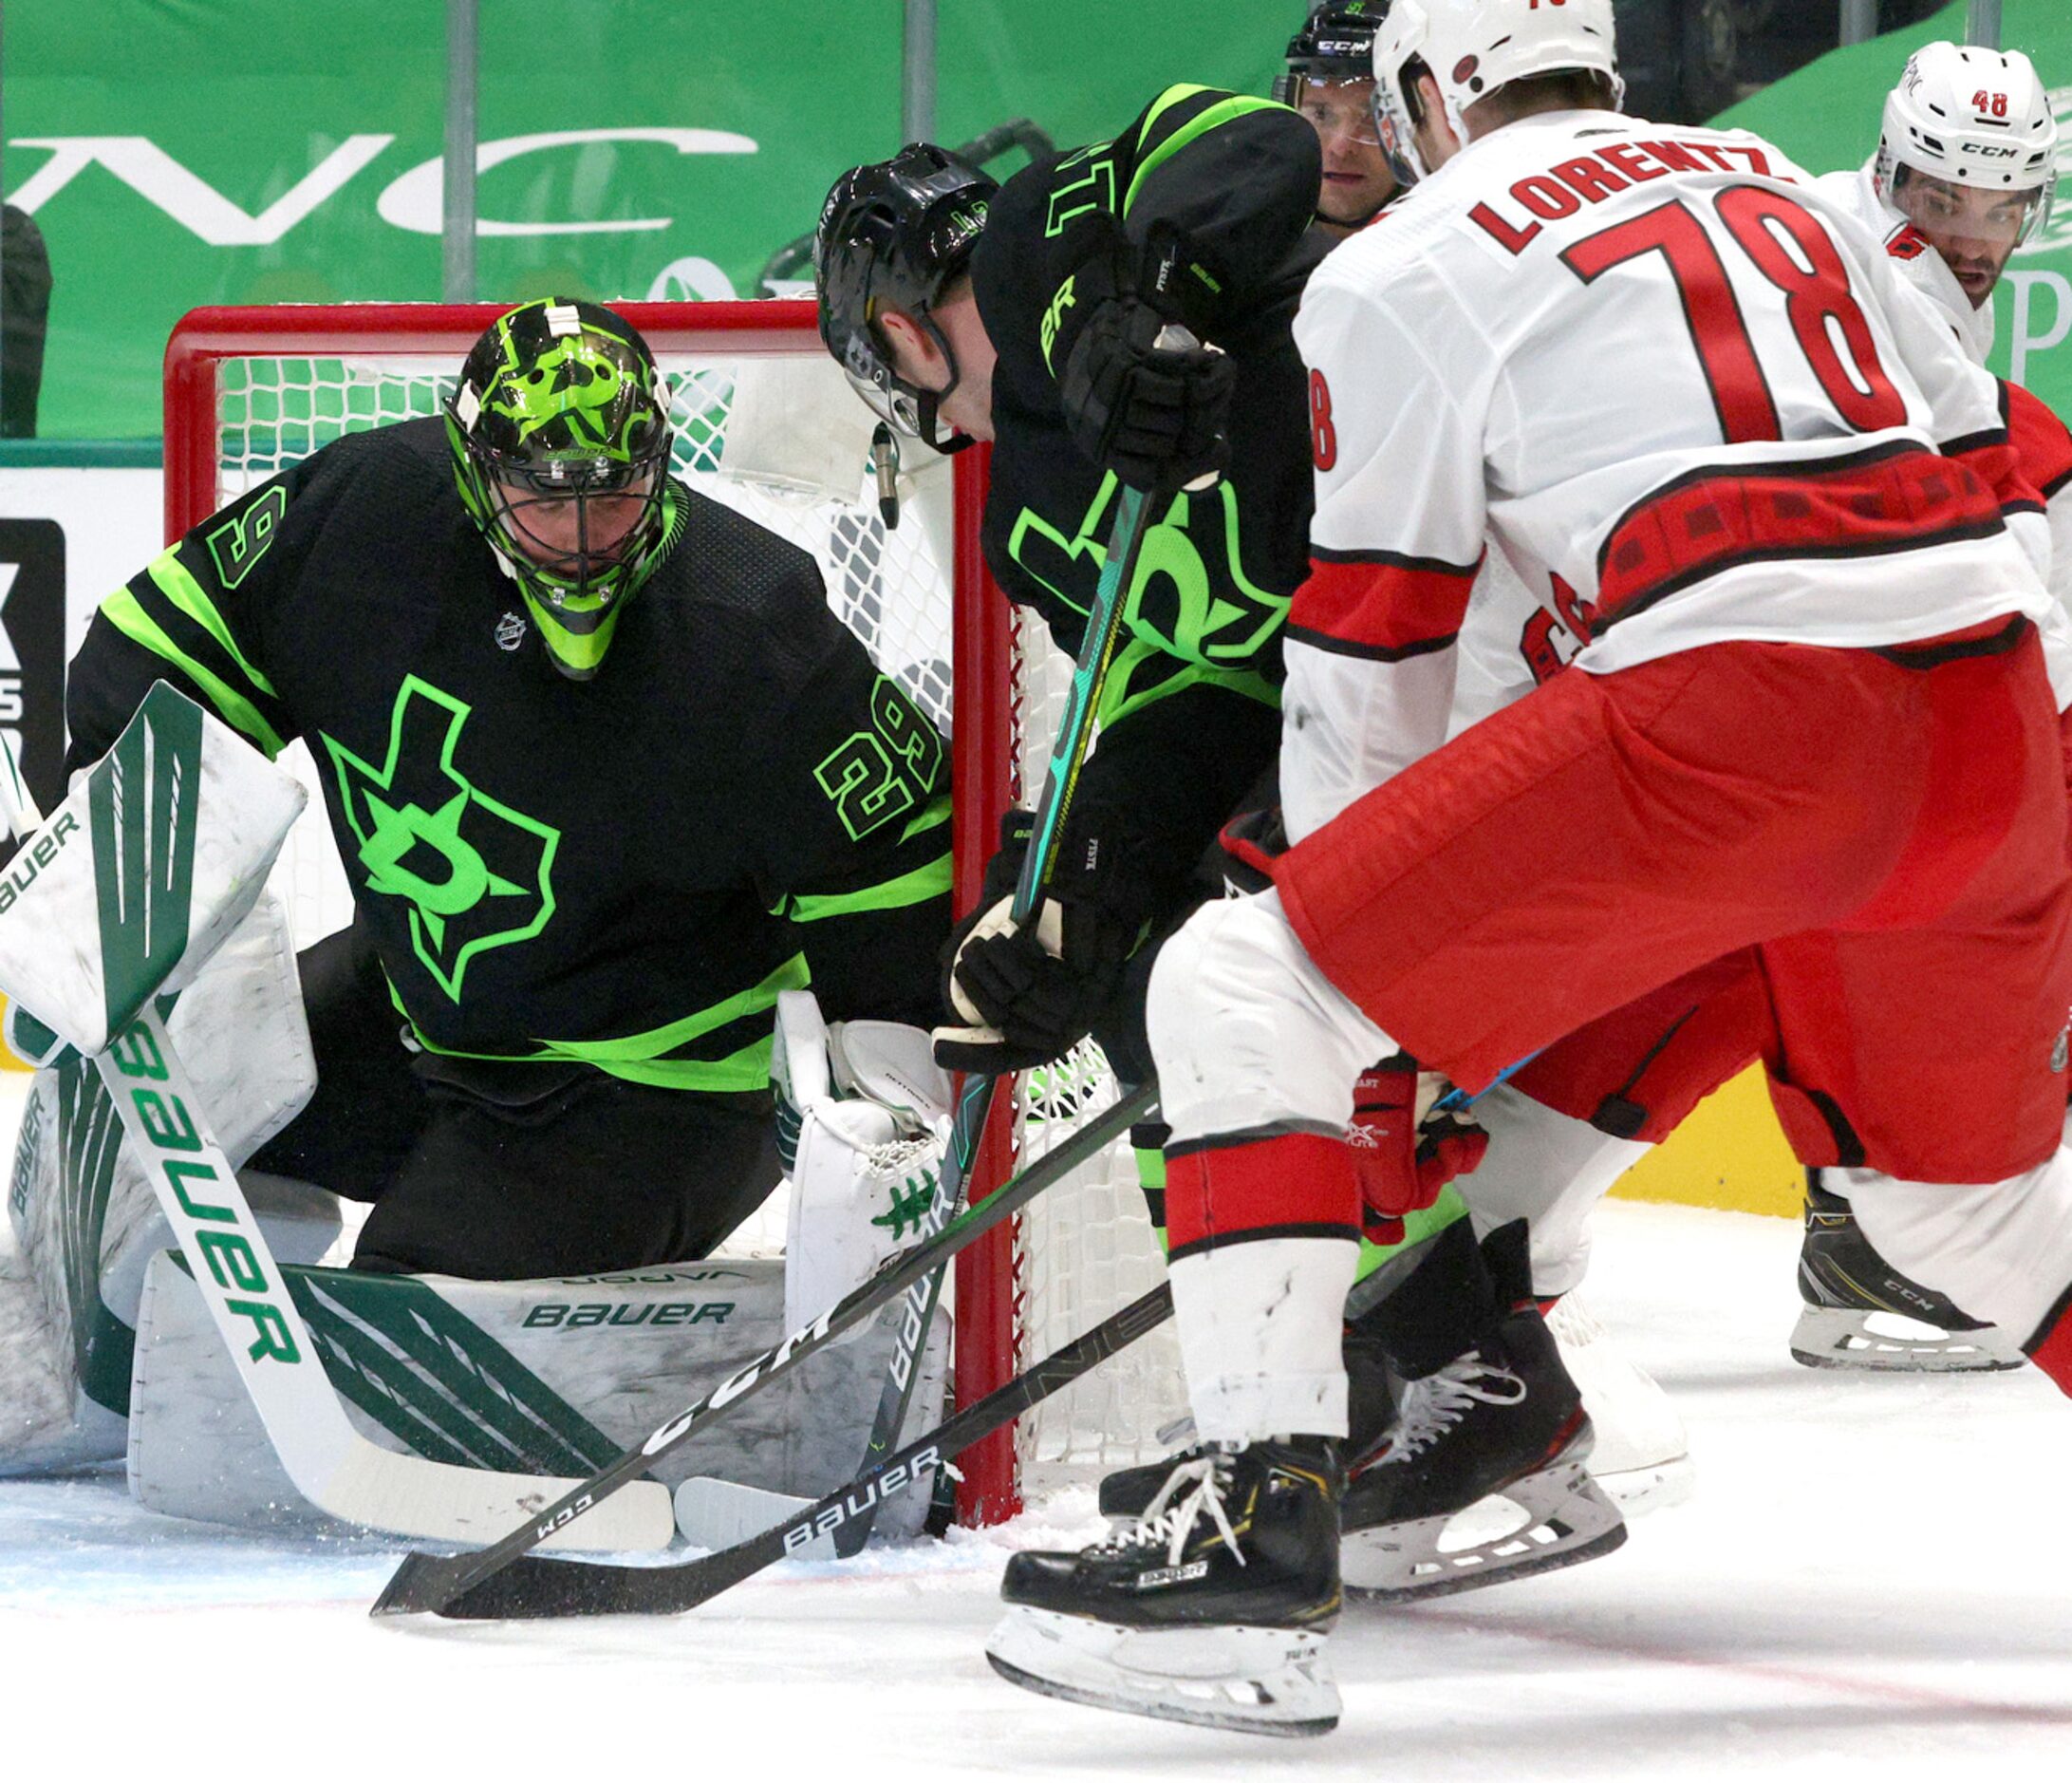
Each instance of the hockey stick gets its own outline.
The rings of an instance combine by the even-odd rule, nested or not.
[[[427,1539],[483,1542],[569,1481],[460,1467],[385,1450],[363,1436],[347,1419],[228,1158],[211,1131],[191,1079],[174,1048],[156,1003],[147,999],[140,1013],[93,1060],[246,1391],[292,1485],[314,1507],[343,1521]],[[675,1530],[670,1495],[659,1483],[649,1482],[603,1527],[584,1533],[601,1548],[657,1549],[667,1546]],[[23,835],[42,821],[1,737],[8,762],[0,797],[10,832]]]
[[[1074,669],[1066,709],[1054,741],[1010,909],[1010,921],[1018,930],[1035,916],[1055,869],[1063,828],[1085,758],[1108,669],[1124,629],[1127,590],[1158,497],[1118,482],[1116,514]],[[938,1271],[909,1294],[862,1462],[867,1473],[888,1452],[903,1427],[921,1371],[920,1353],[940,1301],[944,1276]],[[995,1100],[999,1078],[973,1073],[963,1080],[935,1196],[945,1219],[957,1206]],[[867,1543],[878,1509],[875,1501],[833,1531],[837,1556],[853,1557]],[[1167,339],[1183,331],[1169,328],[1159,336],[1161,345],[1189,345],[1192,338]]]
[[[1171,1312],[1170,1287],[1163,1284],[927,1434],[863,1471],[856,1478],[746,1540],[687,1561],[643,1567],[525,1556],[445,1605],[439,1614],[458,1620],[533,1619],[615,1614],[669,1615],[689,1611],[870,1511],[971,1445],[1023,1414],[1165,1322]]]
[[[822,1315],[752,1361],[698,1402],[657,1427],[648,1437],[525,1524],[478,1552],[444,1557],[415,1551],[405,1557],[372,1607],[376,1615],[439,1611],[588,1512],[656,1461],[706,1429],[727,1408],[745,1399],[877,1312],[980,1236],[1012,1216],[1041,1192],[1099,1153],[1157,1105],[1154,1087],[1138,1088],[957,1219],[939,1227]]]

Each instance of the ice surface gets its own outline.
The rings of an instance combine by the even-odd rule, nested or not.
[[[1328,1740],[1287,1744],[1145,1722],[1036,1699],[995,1680],[981,1656],[1002,1555],[1017,1543],[1083,1540],[1095,1530],[1091,1492],[1070,1493],[1011,1528],[842,1563],[782,1566],[681,1620],[501,1625],[370,1622],[364,1613],[400,1550],[371,1538],[270,1540],[152,1517],[127,1502],[119,1471],[52,1482],[0,1484],[0,1678],[8,1776],[123,1774],[187,1760],[302,1778],[541,1777],[580,1766],[598,1774],[849,1780],[1011,1775],[1095,1779],[1304,1777],[1473,1783],[1853,1779],[2072,1780],[2072,1554],[2063,1511],[2072,1475],[2072,1410],[2040,1375],[1886,1379],[1805,1371],[1787,1359],[1797,1229],[1781,1220],[1614,1202],[1601,1216],[1589,1298],[1612,1334],[1671,1391],[1689,1423],[1699,1481],[1690,1502],[1640,1518],[1621,1552],[1566,1572],[1406,1610],[1351,1609],[1332,1645],[1347,1717]]]

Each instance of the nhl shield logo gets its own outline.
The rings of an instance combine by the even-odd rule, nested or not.
[[[2054,1075],[2066,1071],[2068,1061],[2072,1061],[2072,1026],[2068,1026],[2057,1035],[2051,1056],[2050,1068]]]
[[[506,611],[498,620],[494,631],[495,640],[499,648],[507,652],[514,651],[520,647],[527,629],[525,618],[515,611]]]

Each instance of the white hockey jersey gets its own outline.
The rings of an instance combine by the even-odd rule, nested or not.
[[[1663,127],[1596,111],[1530,119],[1472,145],[1315,274],[1296,331],[1312,374],[1318,497],[1311,576],[1290,614],[1282,793],[1296,838],[1471,721],[1563,662],[1600,671],[1730,637],[1864,646],[1928,637],[2015,610],[2040,617],[2048,598],[2003,522],[2003,497],[2044,556],[2035,497],[2013,476],[1996,385],[1959,350],[1948,328],[1901,288],[1878,243],[1769,145],[1745,133]],[[1485,621],[1462,629],[1471,586]],[[1976,467],[1965,477],[1934,446]]]

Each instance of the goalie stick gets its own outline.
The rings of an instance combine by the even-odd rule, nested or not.
[[[894,1259],[829,1311],[758,1356],[692,1406],[658,1426],[649,1436],[528,1522],[481,1551],[446,1557],[417,1551],[407,1554],[372,1607],[373,1615],[437,1612],[587,1514],[659,1459],[700,1433],[729,1407],[748,1398],[876,1312],[1065,1175],[1096,1154],[1156,1107],[1156,1089],[1147,1086],[1133,1091],[980,1202]]]
[[[737,1543],[678,1562],[636,1567],[524,1555],[436,1612],[452,1620],[534,1620],[621,1614],[660,1616],[687,1613],[780,1561],[868,1514],[927,1473],[1021,1416],[1163,1323],[1172,1313],[1170,1286],[1164,1282],[934,1430],[862,1470],[856,1477]],[[1383,1296],[1379,1276],[1371,1276],[1353,1288],[1347,1302],[1348,1317],[1357,1317]],[[1520,1067],[1513,1066],[1474,1095],[1455,1089],[1440,1106],[1468,1106]]]
[[[931,1470],[1032,1408],[1166,1321],[1171,1310],[1170,1288],[1163,1283],[1092,1329],[918,1439],[864,1470],[857,1477],[758,1533],[714,1552],[673,1564],[628,1566],[521,1556],[503,1570],[446,1605],[439,1613],[457,1620],[535,1619],[619,1614],[667,1615],[685,1613],[819,1539],[866,1515]]]
[[[93,1060],[133,1150],[279,1459],[297,1492],[317,1509],[342,1521],[425,1539],[481,1543],[570,1481],[466,1468],[383,1449],[348,1421],[229,1160],[209,1128],[203,1106],[167,1032],[155,1000],[147,999],[140,1014]],[[584,1537],[601,1548],[662,1549],[675,1533],[671,1496],[659,1483],[644,1482],[644,1489]],[[24,836],[42,820],[2,737],[6,766],[0,783],[0,815],[10,833]]]
[[[1062,830],[1085,759],[1108,670],[1124,627],[1127,604],[1123,596],[1134,569],[1155,497],[1119,483],[1116,515],[1071,685],[1066,710],[1058,724],[1010,909],[1010,922],[1018,930],[1035,916],[1055,869]],[[862,1460],[866,1472],[887,1454],[903,1429],[920,1374],[920,1355],[941,1297],[944,1275],[939,1270],[910,1290]],[[937,1180],[933,1204],[946,1219],[956,1209],[996,1098],[999,1078],[973,1073],[961,1087],[948,1146]],[[875,1502],[833,1531],[835,1553],[845,1559],[860,1551],[868,1540],[877,1509]],[[1192,345],[1191,337],[1169,326],[1160,336],[1160,345]]]

